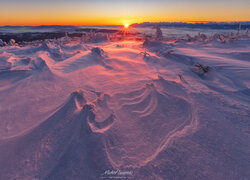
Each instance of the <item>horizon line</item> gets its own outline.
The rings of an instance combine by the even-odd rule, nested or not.
[[[154,22],[148,22],[134,23],[129,24],[131,25],[135,24],[152,23],[178,23],[195,24],[200,24],[217,23],[250,23],[250,19],[249,21],[180,21],[172,22],[168,21]],[[91,25],[84,24],[86,25],[78,24],[80,25],[72,24],[73,25],[67,24],[44,24],[34,25],[30,25],[26,24],[28,25],[0,25],[0,27],[23,27],[27,26],[31,27],[48,26],[101,26],[123,26],[123,24],[110,25],[104,24],[102,25],[98,24],[100,25],[95,24]]]

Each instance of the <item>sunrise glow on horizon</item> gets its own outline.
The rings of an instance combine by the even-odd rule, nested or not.
[[[233,1],[219,0],[218,1],[212,0],[208,2],[201,2],[197,0],[178,0],[174,1],[170,0],[139,0],[135,1],[129,0],[125,1],[117,0],[108,0],[104,1],[98,0],[74,0],[70,1],[62,0],[46,0],[42,1],[34,0],[15,0],[3,1],[1,0],[0,15],[0,26],[9,25],[120,25],[147,22],[194,22],[198,21],[221,22],[246,21],[250,21],[250,3],[246,0]]]

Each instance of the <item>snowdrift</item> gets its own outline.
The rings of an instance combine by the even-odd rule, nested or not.
[[[3,45],[0,50],[0,179],[93,179],[114,178],[112,171],[127,171],[131,173],[119,175],[119,178],[132,179],[249,179],[250,156],[250,144],[249,140],[250,130],[250,81],[250,60],[248,56],[250,52],[250,38],[233,35],[209,37],[200,34],[196,37],[169,41],[148,39],[144,41],[127,40],[121,41],[115,40],[115,34],[111,42],[108,36],[92,33],[91,37],[86,36],[77,38],[68,36],[54,40],[47,40],[21,46],[17,44]]]
[[[71,178],[75,175],[79,179],[84,176],[89,179],[99,176],[105,169],[110,167],[108,161],[105,157],[105,151],[102,142],[102,137],[92,132],[87,121],[93,117],[92,106],[87,104],[83,96],[82,92],[74,92],[60,108],[59,110],[46,120],[30,131],[20,136],[0,141],[1,161],[0,159],[1,169],[1,179],[29,179],[33,178],[42,179],[62,179],[66,177]],[[74,163],[72,159],[78,160]]]

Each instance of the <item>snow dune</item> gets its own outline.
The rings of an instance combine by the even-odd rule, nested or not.
[[[125,175],[127,179],[249,179],[250,155],[250,80],[250,38],[243,38],[232,42],[208,41],[168,41],[156,42],[148,40],[144,41],[107,41],[95,43],[84,43],[79,39],[63,41],[49,40],[37,44],[20,47],[16,45],[0,47],[0,179],[99,179],[112,176],[104,173],[108,170],[114,170],[133,171],[132,175]]]

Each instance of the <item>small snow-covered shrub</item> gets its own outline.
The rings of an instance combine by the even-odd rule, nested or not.
[[[214,34],[213,34],[210,39],[213,40],[219,40],[220,36],[220,34],[216,34],[218,33]]]
[[[9,42],[10,47],[11,46],[15,46],[16,44],[16,43],[14,39],[10,39]]]
[[[0,41],[0,46],[4,46],[5,44],[1,38]]]
[[[208,38],[207,37],[205,34],[200,34],[200,39],[204,41]]]
[[[200,64],[201,63],[197,63],[192,69],[192,71],[198,75],[203,75],[211,70],[211,68],[209,66]]]
[[[224,42],[225,41],[225,37],[222,33],[219,37],[220,40]]]
[[[203,41],[207,40],[207,36],[205,34],[201,34],[200,31],[196,37],[195,35],[195,40],[199,41]]]
[[[150,57],[151,55],[145,51],[144,52],[140,52],[139,55],[143,55],[144,59]]]
[[[151,42],[150,41],[148,38],[145,38],[145,41],[143,43],[143,47],[145,47],[149,46]]]
[[[91,51],[92,55],[96,55],[101,57],[104,56],[104,50],[98,47],[95,47],[94,49],[93,47]]]
[[[125,46],[119,44],[118,44],[117,43],[116,48],[121,48]]]
[[[182,74],[178,74],[179,79],[183,82],[184,82],[184,79]]]
[[[160,48],[165,44],[159,41],[152,41],[147,38],[145,38],[145,40],[142,45],[144,48],[150,48],[152,52],[153,51],[157,51],[155,50]]]
[[[186,34],[187,41],[189,41],[189,42],[193,40],[193,38],[188,34]]]
[[[231,33],[229,37],[230,40],[236,40],[238,37],[239,36],[235,33]]]
[[[248,27],[245,32],[245,37],[248,37],[249,36],[249,32]]]
[[[82,43],[96,43],[105,41],[110,40],[110,38],[108,34],[106,33],[101,33],[89,32],[91,33],[84,34],[82,35],[81,40]]]

